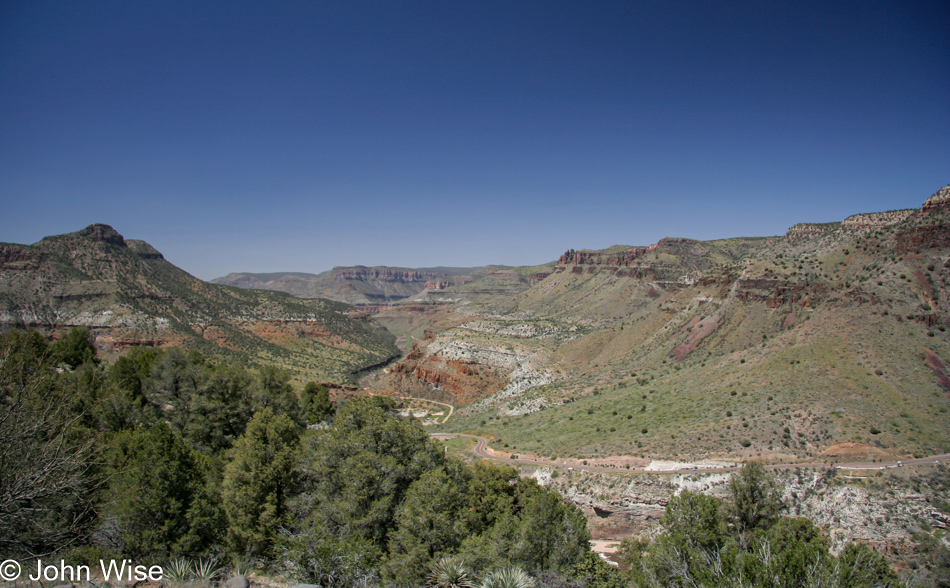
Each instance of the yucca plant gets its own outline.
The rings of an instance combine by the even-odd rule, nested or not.
[[[461,561],[453,558],[442,558],[430,566],[430,572],[427,578],[427,586],[435,588],[471,588],[473,584],[467,568]]]
[[[490,572],[482,579],[479,588],[533,588],[536,582],[525,571],[518,567],[508,566]]]
[[[183,581],[188,579],[193,575],[192,562],[185,558],[178,558],[167,563],[164,567],[164,577],[169,580],[178,581]]]
[[[212,557],[213,558],[199,559],[193,563],[193,574],[196,579],[208,581],[214,580],[222,571],[221,567],[217,565],[217,559]]]
[[[254,561],[250,559],[246,560],[242,558],[235,558],[231,567],[231,572],[232,576],[247,576],[250,571],[254,568]]]

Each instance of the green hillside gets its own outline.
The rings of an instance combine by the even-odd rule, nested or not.
[[[175,345],[198,349],[209,355],[258,364],[273,364],[290,370],[299,378],[344,382],[355,378],[351,373],[398,353],[392,335],[374,323],[349,317],[353,310],[349,305],[322,299],[302,300],[280,292],[253,291],[203,282],[166,261],[160,253],[143,241],[127,240],[107,225],[92,225],[80,232],[48,237],[33,245],[0,244],[0,324],[5,328],[40,328],[52,333],[80,324],[94,328],[98,345],[105,353],[118,353],[130,347]]]
[[[922,210],[856,215],[841,223],[793,226],[783,237],[724,239],[708,242],[667,238],[650,247],[567,251],[550,274],[532,283],[486,279],[440,293],[447,298],[454,295],[455,322],[446,321],[377,387],[463,406],[442,430],[472,432],[497,438],[502,449],[519,454],[584,458],[613,455],[646,458],[753,458],[778,461],[834,457],[845,443],[879,456],[926,455],[950,450],[950,382],[943,367],[950,358],[950,336],[947,331],[950,290],[950,214],[946,207],[927,204]]]

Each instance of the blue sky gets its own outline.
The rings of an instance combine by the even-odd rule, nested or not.
[[[779,234],[793,223],[838,221],[854,213],[916,206],[950,180],[950,6],[945,2],[446,2],[175,2],[31,2],[0,2],[0,241],[27,243],[99,222],[111,224],[127,238],[145,239],[181,268],[207,280],[234,271],[323,271],[335,265],[470,266],[492,263],[523,265],[551,261],[567,249],[649,244],[666,235],[700,238]]]

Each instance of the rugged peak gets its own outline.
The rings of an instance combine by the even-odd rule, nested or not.
[[[929,212],[948,205],[950,202],[950,185],[947,185],[939,190],[924,202],[922,208],[923,212]]]
[[[125,246],[125,241],[123,236],[110,226],[105,224],[98,223],[94,223],[81,230],[78,234],[82,237],[88,238],[98,242],[105,242],[120,246]]]

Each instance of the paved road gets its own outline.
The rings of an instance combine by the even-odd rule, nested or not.
[[[493,455],[488,447],[488,442],[486,438],[474,435],[464,434],[434,433],[429,436],[437,439],[460,438],[468,438],[477,440],[473,452],[478,456],[486,459],[547,467],[555,467],[604,472],[620,472],[656,474],[714,473],[741,469],[741,465],[728,467],[712,468],[690,468],[663,470],[645,470],[641,468],[630,469],[614,468],[586,465],[569,465],[547,460],[512,459]],[[828,469],[832,468],[858,470],[879,470],[919,464],[950,461],[950,454],[942,454],[928,457],[889,462],[805,463],[775,464],[764,466],[768,469],[784,469],[807,468]]]

